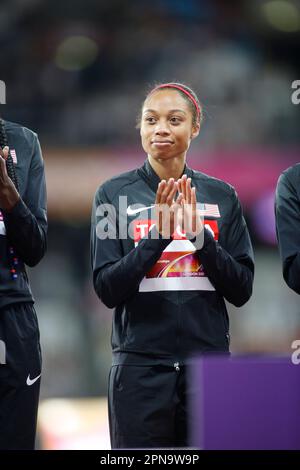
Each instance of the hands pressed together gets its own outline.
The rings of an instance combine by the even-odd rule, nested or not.
[[[7,172],[6,164],[6,160],[8,157],[9,149],[8,147],[0,148],[0,209],[11,211],[18,201],[20,196]]]
[[[197,210],[196,189],[191,187],[191,178],[187,178],[184,174],[177,182],[172,177],[168,181],[163,180],[159,183],[156,195],[155,206],[155,210],[158,230],[161,235],[166,238],[170,238],[173,234],[178,225],[181,232],[185,232],[188,238],[193,238],[201,233],[203,226],[198,208]],[[177,192],[178,196],[174,199]]]

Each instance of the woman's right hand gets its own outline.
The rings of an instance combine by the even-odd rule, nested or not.
[[[178,212],[181,208],[182,194],[179,194],[176,200],[174,200],[175,195],[178,190],[178,183],[173,179],[175,178],[170,178],[167,183],[164,179],[159,183],[156,194],[155,206],[156,224],[158,232],[165,238],[171,238],[176,228],[177,224],[177,218]]]

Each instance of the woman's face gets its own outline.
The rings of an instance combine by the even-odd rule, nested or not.
[[[147,98],[143,106],[140,132],[142,141],[142,145],[146,153],[154,159],[162,159],[167,160],[176,157],[180,157],[184,158],[192,139],[198,135],[200,129],[199,125],[193,127],[192,122],[192,113],[188,103],[176,90],[168,89],[164,89],[155,92]]]

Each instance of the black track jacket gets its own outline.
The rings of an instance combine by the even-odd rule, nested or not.
[[[291,289],[300,294],[300,163],[287,169],[280,177],[277,185],[275,205],[276,223],[276,227],[278,243],[283,266],[283,275],[286,282]]]
[[[137,204],[149,207],[153,206],[159,179],[147,159],[143,167],[112,178],[99,187],[95,196],[92,215],[91,236],[91,252],[94,286],[97,294],[106,306],[114,309],[112,337],[113,364],[148,364],[159,363],[169,365],[185,362],[195,354],[206,352],[229,352],[229,322],[224,298],[237,306],[242,306],[251,297],[254,271],[253,251],[239,201],[233,187],[221,181],[186,167],[184,172],[192,179],[192,185],[196,187],[197,201],[201,202],[205,226],[203,248],[195,251],[195,246],[180,233],[169,239],[162,239],[149,216],[150,209],[141,210]],[[98,235],[108,219],[108,210],[111,215],[107,226],[116,218],[118,227],[115,239],[101,239]],[[124,220],[134,238],[124,236]],[[109,206],[105,208],[103,204],[113,204],[113,212]],[[146,236],[151,230],[152,238]],[[120,204],[119,196],[124,197]]]
[[[44,170],[44,165],[39,142],[36,134],[30,130],[20,125],[6,121],[5,125],[10,151],[14,161],[16,173],[19,184],[19,191],[21,198],[11,212],[6,212],[0,209],[0,309],[5,307],[9,304],[34,301],[28,281],[24,265],[32,266],[36,265],[44,255],[46,248],[47,219],[46,212],[46,190]]]

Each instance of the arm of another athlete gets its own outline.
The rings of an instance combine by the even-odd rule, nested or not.
[[[2,205],[1,208],[3,213],[7,236],[13,246],[24,263],[30,266],[35,266],[45,254],[47,245],[47,225],[46,202],[46,187],[43,161],[39,142],[37,136],[34,134],[32,146],[32,157],[27,179],[27,186],[23,198],[19,195],[14,186],[9,188],[9,195],[5,201],[1,200]],[[2,158],[1,166],[3,175],[6,171],[4,158]]]

